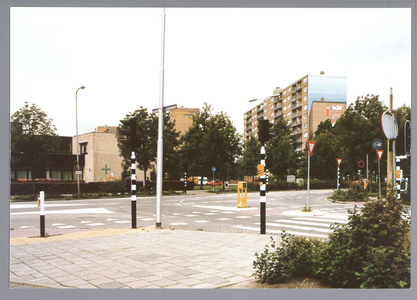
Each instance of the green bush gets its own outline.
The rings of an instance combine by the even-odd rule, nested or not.
[[[405,288],[410,286],[410,256],[411,252],[410,243],[410,219],[405,217],[405,208],[400,201],[397,201],[394,194],[390,193],[386,200],[380,200],[367,202],[359,214],[355,208],[351,213],[348,224],[331,226],[334,232],[330,234],[328,245],[323,254],[323,273],[332,286],[339,287],[364,288]]]
[[[410,218],[406,217],[407,213],[406,208],[401,202],[396,200],[394,193],[389,193],[387,199],[382,199],[367,202],[359,213],[356,207],[350,212],[348,224],[335,224],[331,226],[333,230],[328,240],[324,241],[314,238],[308,238],[289,235],[284,232],[279,248],[272,239],[272,246],[265,246],[265,250],[262,254],[255,253],[256,260],[252,263],[256,271],[253,275],[261,282],[275,283],[298,277],[314,277],[325,281],[335,288],[410,288],[411,263],[410,230]]]
[[[362,188],[360,184],[354,183],[356,184],[351,184],[347,190],[335,190],[333,194],[330,198],[331,199],[336,201],[355,202],[365,202],[369,200],[369,197],[367,191],[363,188]]]
[[[101,182],[99,186],[98,191],[100,193],[112,193],[110,194],[124,193],[126,190],[126,185],[125,181],[120,180],[117,180],[113,181]]]
[[[310,238],[288,234],[283,231],[279,248],[271,236],[271,245],[266,245],[263,253],[255,253],[256,260],[253,263],[253,267],[257,270],[253,274],[260,282],[275,283],[295,278],[312,277],[316,277],[316,271],[320,266],[320,256],[324,249],[324,242],[316,238]]]

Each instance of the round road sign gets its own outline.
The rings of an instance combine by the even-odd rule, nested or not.
[[[212,172],[216,172],[216,167],[214,165],[212,168]]]
[[[365,162],[361,160],[361,161],[358,162],[358,166],[359,168],[363,168],[365,166]]]
[[[382,114],[381,119],[381,126],[385,135],[386,136],[388,140],[395,139],[397,138],[398,134],[398,125],[396,120],[395,119],[393,114],[389,111],[386,111]]]
[[[374,139],[372,142],[372,146],[374,150],[378,150],[382,149],[383,144],[381,139]]]

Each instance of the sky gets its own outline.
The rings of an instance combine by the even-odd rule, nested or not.
[[[393,90],[394,108],[411,103],[411,9],[407,8],[196,8],[166,8],[164,83],[164,106],[175,104],[189,108],[201,108],[206,103],[211,105],[214,113],[222,111],[229,115],[238,132],[243,134],[243,114],[256,105],[247,100],[270,96],[276,87],[286,87],[306,74],[319,75],[321,71],[330,76],[347,76],[347,104],[353,103],[358,96],[377,95],[388,107],[391,86]],[[33,103],[52,119],[59,135],[72,136],[76,135],[75,98],[77,89],[82,86],[87,87],[77,93],[78,122],[79,134],[92,132],[99,126],[117,126],[124,117],[142,106],[150,112],[159,106],[161,79],[162,8],[34,8],[12,7],[10,18],[10,115],[22,108],[25,102]]]

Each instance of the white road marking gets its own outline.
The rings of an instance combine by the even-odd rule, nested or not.
[[[313,217],[307,218],[299,217],[301,218],[292,218],[295,220],[301,220],[310,221],[312,220],[324,222],[335,223],[335,222],[340,223],[346,224],[348,223],[348,219],[346,218],[345,220],[341,219],[331,219],[317,218]]]
[[[256,210],[258,209],[254,207],[241,208],[226,206],[208,206],[196,205],[192,205],[195,207],[211,209],[216,209],[214,210],[209,210],[212,212],[219,212],[219,210],[236,211]]]
[[[33,208],[37,208],[37,204],[36,203],[34,204],[10,204],[10,208],[13,209],[20,209]],[[93,205],[91,204],[45,204],[45,207],[56,207],[73,206],[78,206]]]
[[[234,218],[239,218],[243,219],[252,218],[251,216],[237,216]]]
[[[314,231],[326,233],[330,233],[334,231],[330,229],[320,229],[312,227],[299,226],[293,225],[284,224],[276,223],[266,223],[266,226],[278,227],[282,228],[282,227],[286,228],[290,228],[294,229],[310,231]],[[253,223],[256,225],[260,225],[260,223]]]
[[[193,221],[196,223],[207,223],[212,221],[203,220],[200,220],[198,221]]]
[[[119,219],[107,219],[107,221],[117,221]]]
[[[45,210],[45,215],[58,214],[100,214],[115,213],[104,208],[87,208],[85,209],[80,209],[60,210]],[[24,215],[39,214],[39,211],[35,211],[33,212],[20,212],[12,213],[9,215]]]
[[[20,229],[23,229],[34,228],[34,226],[21,226]]]
[[[183,215],[186,217],[197,217],[197,215]]]
[[[220,219],[216,219],[214,220],[223,221],[228,221],[233,219],[227,218],[218,218]]]
[[[127,223],[131,223],[131,221],[125,220],[123,221],[114,221],[114,223],[120,224]]]
[[[275,220],[272,222],[281,222],[293,224],[300,225],[310,225],[314,226],[325,227],[330,228],[330,223],[326,223],[312,222],[303,221],[291,220]]]
[[[169,225],[177,226],[180,225],[188,225],[188,223],[169,223]]]
[[[68,225],[64,226],[59,226],[56,228],[61,229],[67,229],[76,228],[76,226]]]
[[[307,236],[316,237],[328,238],[328,236],[326,235],[315,234],[305,233],[293,231],[286,231],[286,233],[297,235]],[[250,227],[238,225],[234,226],[230,226],[234,228],[249,230],[254,231],[260,232],[260,228]],[[273,233],[277,234],[282,233],[282,232],[283,231],[266,229],[266,233]]]
[[[94,226],[103,226],[106,224],[102,223],[89,223],[85,225]]]
[[[66,224],[57,223],[53,223],[52,226],[62,226]]]
[[[91,223],[94,221],[81,221],[80,223],[82,224]]]

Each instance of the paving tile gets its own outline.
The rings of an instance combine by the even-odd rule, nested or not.
[[[115,289],[122,288],[126,287],[126,285],[119,282],[107,282],[109,283],[98,284],[97,286],[98,288],[107,289]]]

